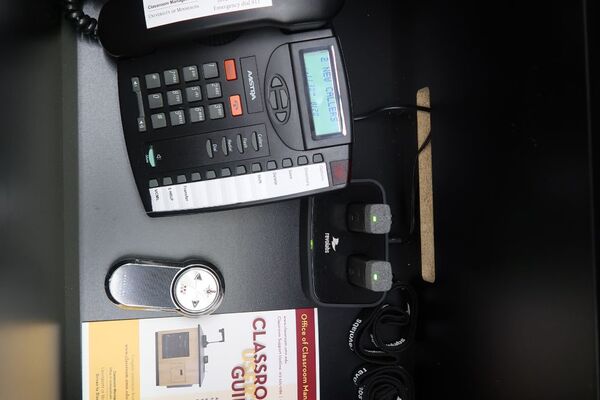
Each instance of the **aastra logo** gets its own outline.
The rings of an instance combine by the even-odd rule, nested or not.
[[[325,232],[324,246],[325,254],[329,254],[332,248],[336,253],[337,249],[338,244],[339,246],[340,239],[330,235],[331,234],[327,232],[326,234]]]
[[[248,84],[250,89],[249,93],[252,99],[252,101],[255,101],[256,99],[256,89],[255,85],[254,78],[252,71],[248,70],[247,72]]]

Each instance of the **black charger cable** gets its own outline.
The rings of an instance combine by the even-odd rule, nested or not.
[[[353,381],[357,389],[358,399],[363,400],[414,400],[414,382],[408,372],[402,366],[380,366],[366,365],[359,368],[353,377]]]
[[[413,342],[416,330],[417,312],[417,297],[415,291],[408,285],[396,282],[387,294],[382,304],[374,308],[362,310],[357,316],[349,332],[348,343],[350,350],[366,362],[381,365],[394,365],[399,363],[400,354]]]
[[[98,40],[98,22],[96,18],[90,16],[83,11],[83,5],[81,0],[63,0],[63,9],[65,14],[65,18],[70,21],[77,31],[83,35],[89,37],[94,40]]]
[[[430,131],[425,140],[418,149],[413,161],[411,169],[411,175],[410,204],[409,219],[410,217],[409,230],[405,238],[399,237],[394,237],[387,240],[391,244],[405,244],[411,242],[414,236],[416,229],[416,204],[417,200],[416,185],[418,166],[419,157],[424,150],[428,147],[431,142],[431,133]],[[427,112],[431,112],[431,108],[420,106],[390,105],[373,110],[364,114],[359,115],[354,118],[355,122],[363,121],[374,117],[380,114],[398,111],[402,113],[415,113],[419,111]]]

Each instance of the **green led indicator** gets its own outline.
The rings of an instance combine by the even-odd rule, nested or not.
[[[373,280],[376,281],[378,280],[378,275],[379,274],[375,273],[373,275]]]
[[[312,251],[314,248],[314,242],[311,238],[310,243],[310,250]]]
[[[378,216],[374,215],[372,217],[372,222],[375,223],[377,222],[377,217]]]

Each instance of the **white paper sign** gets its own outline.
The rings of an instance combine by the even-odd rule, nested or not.
[[[153,28],[169,24],[192,19],[240,11],[272,6],[273,0],[143,0],[144,11],[147,29]]]

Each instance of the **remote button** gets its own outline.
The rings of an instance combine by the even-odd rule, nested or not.
[[[207,98],[209,99],[213,99],[222,97],[222,95],[221,84],[218,82],[214,82],[216,83],[211,83],[206,85]]]
[[[298,165],[302,166],[303,165],[307,165],[308,163],[308,158],[305,156],[301,156],[299,157],[298,158]]]
[[[179,84],[179,75],[177,69],[171,69],[173,70],[168,70],[164,71],[164,76],[166,86],[167,85],[172,85]]]
[[[228,156],[229,152],[228,151],[227,141],[226,137],[222,137],[221,142],[221,149],[224,155],[227,156]]]
[[[147,96],[148,100],[148,104],[150,109],[154,109],[161,108],[164,106],[162,94],[158,93],[154,94],[151,94]]]
[[[183,68],[183,73],[184,81],[187,82],[195,81],[199,79],[197,66],[193,65],[195,66],[188,66]]]
[[[206,178],[209,179],[214,179],[216,178],[216,174],[215,171],[211,170],[210,170],[206,172]]]
[[[254,163],[251,168],[253,173],[261,172],[262,170],[262,168],[260,164],[258,163]]]
[[[242,154],[244,153],[244,149],[242,139],[242,137],[239,133],[236,138],[236,142],[237,148],[239,153]]]
[[[150,188],[154,188],[159,186],[158,180],[156,179],[151,179],[149,182],[149,186]]]
[[[284,160],[283,158],[282,164],[283,168],[289,168],[293,166],[293,163],[291,159],[289,158],[285,158]]]
[[[211,62],[213,63],[208,63],[203,65],[203,74],[205,79],[208,79],[217,78],[219,75],[218,67],[216,62]]]
[[[146,126],[146,122],[144,117],[138,117],[137,120],[138,131],[141,132],[146,132],[147,128]]]
[[[211,120],[220,119],[224,118],[225,116],[223,103],[217,103],[219,104],[215,104],[209,105],[209,116]]]
[[[187,179],[185,175],[178,175],[176,180],[178,184],[185,183],[187,182]]]
[[[163,184],[164,186],[168,186],[173,184],[172,178],[170,177],[167,177],[163,178]]]
[[[152,89],[159,88],[161,85],[160,75],[157,73],[151,73],[153,74],[149,74],[145,75],[146,87],[148,89]]]
[[[273,170],[277,169],[277,165],[275,161],[268,161],[267,164],[267,170]]]
[[[186,88],[186,98],[188,102],[202,101],[202,94],[200,86],[192,86],[194,87],[190,87]]]
[[[276,117],[279,122],[284,123],[287,118],[287,112],[278,112],[277,114],[276,112]]]
[[[246,167],[244,166],[237,166],[236,169],[236,175],[241,175],[246,174]]]
[[[191,180],[194,181],[200,181],[201,179],[201,174],[197,172],[195,172],[191,174]]]
[[[259,149],[258,136],[256,131],[253,131],[251,137],[252,145],[255,151],[258,151]]]
[[[212,159],[214,156],[213,151],[213,147],[212,142],[210,139],[206,141],[206,149],[208,157]]]
[[[323,155],[319,153],[313,155],[313,163],[320,163],[324,161]]]
[[[278,106],[277,98],[276,93],[275,91],[271,90],[269,96],[269,101],[270,105],[273,110],[277,110]]]
[[[228,81],[232,81],[237,79],[237,74],[235,60],[231,59],[227,60],[225,60],[224,65],[225,69],[226,79]]]
[[[282,89],[282,90],[279,91],[281,100],[281,107],[284,108],[288,108],[289,100],[288,95],[286,91]]]
[[[277,77],[274,77],[271,81],[271,87],[274,88],[283,86],[283,84],[281,80]]]
[[[232,175],[231,170],[228,168],[224,168],[222,169],[221,170],[221,177],[228,177]]]
[[[182,94],[181,90],[174,90],[167,92],[167,100],[168,104],[172,106],[175,105],[179,105],[183,103]]]
[[[173,126],[177,126],[185,124],[185,118],[184,111],[182,110],[178,110],[174,111],[171,111],[170,113],[171,125]]]
[[[165,128],[167,125],[166,117],[164,113],[161,113],[157,114],[153,114],[151,117],[151,121],[153,129],[158,129]]]
[[[203,122],[205,119],[204,106],[199,106],[201,107],[196,107],[192,108],[189,110],[190,114],[190,119],[191,123]]]
[[[230,104],[232,115],[233,116],[240,116],[243,114],[240,95],[232,95],[234,96],[230,96]]]

